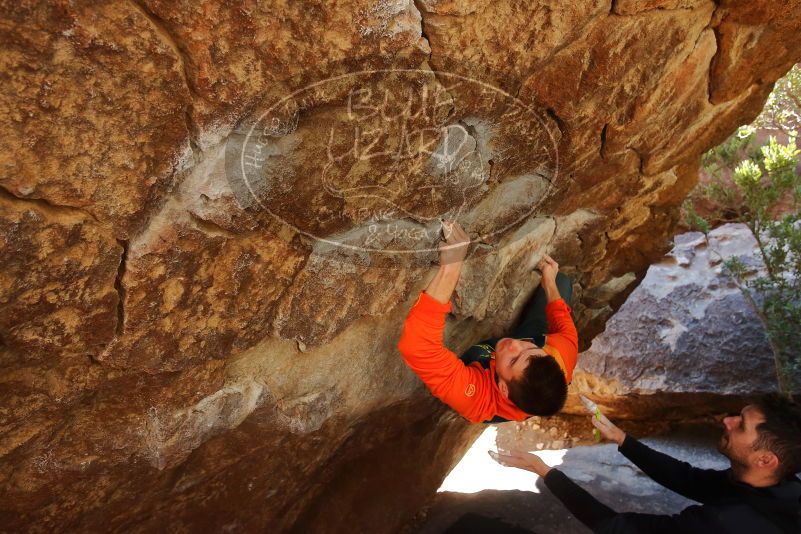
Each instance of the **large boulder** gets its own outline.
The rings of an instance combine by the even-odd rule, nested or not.
[[[765,272],[756,241],[744,224],[726,224],[712,230],[707,237],[698,231],[675,235],[673,250],[649,267],[644,278],[605,325],[604,331],[593,339],[589,349],[580,353],[565,408],[556,416],[548,418],[534,417],[522,422],[512,422],[498,425],[497,446],[509,449],[561,449],[593,443],[592,427],[578,395],[583,394],[596,401],[607,415],[626,431],[638,436],[665,433],[687,422],[718,425],[721,414],[738,411],[747,403],[761,395],[778,391],[776,367],[764,327],[751,304],[723,264],[726,259],[737,259],[745,266],[749,277]]]
[[[724,260],[735,257],[754,275],[764,269],[756,241],[744,224],[726,224],[712,230],[707,237],[698,231],[677,235],[671,252],[649,268],[646,276],[606,325],[605,331],[594,339],[591,348],[580,355],[580,362],[574,378],[575,390],[587,393],[611,408],[610,414],[618,417],[680,419],[735,408],[749,397],[777,391],[776,366],[763,324],[754,308],[725,267]],[[571,411],[578,409],[573,403]]]
[[[529,269],[539,255],[549,250],[576,280],[576,313],[585,346],[667,245],[681,200],[694,183],[699,155],[758,113],[775,80],[801,58],[801,2],[626,1],[571,4],[556,1],[476,3],[427,0],[259,2],[133,0],[4,3],[0,11],[2,83],[0,104],[0,525],[10,531],[394,531],[424,502],[476,430],[432,400],[395,352],[402,320],[432,271],[439,216],[463,221],[475,240],[446,338],[455,351],[508,328],[538,281]]]

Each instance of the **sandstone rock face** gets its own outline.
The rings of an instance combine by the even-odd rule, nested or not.
[[[130,0],[125,2],[16,2],[0,6],[0,108],[0,524],[8,531],[371,531],[395,531],[423,503],[476,429],[436,404],[402,363],[395,347],[403,317],[432,272],[440,216],[463,221],[475,241],[446,338],[454,351],[508,328],[538,282],[529,269],[548,250],[576,280],[576,316],[586,346],[653,260],[664,253],[680,201],[694,182],[699,155],[757,114],[775,79],[801,58],[801,3],[696,1],[483,3],[424,0],[256,2]]]
[[[81,208],[115,230],[123,238],[135,231],[146,213],[170,187],[176,170],[189,147],[186,113],[189,105],[189,91],[183,76],[182,60],[160,31],[134,3],[83,2],[67,5],[26,2],[3,5],[2,23],[4,88],[2,95],[2,188],[18,197],[41,199],[51,204]]]
[[[711,231],[708,240],[699,231],[676,235],[674,249],[661,261],[651,266],[645,277],[614,316],[607,322],[605,331],[594,339],[589,350],[582,353],[574,382],[576,389],[592,393],[600,400],[606,400],[616,409],[619,416],[642,418],[655,416],[671,419],[713,412],[724,405],[735,405],[747,396],[777,391],[777,380],[773,357],[762,323],[722,264],[724,259],[737,258],[755,273],[763,268],[753,236],[743,224],[726,224]],[[677,413],[670,413],[670,404],[687,405]],[[700,401],[693,406],[689,398],[696,398]]]

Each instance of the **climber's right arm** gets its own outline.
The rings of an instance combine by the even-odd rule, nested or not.
[[[470,240],[467,234],[457,222],[445,221],[442,228],[444,237],[439,246],[439,252],[440,266],[437,272],[424,291],[435,300],[444,304],[449,302],[458,282],[462,266],[466,256]]]
[[[486,378],[480,370],[473,366],[465,366],[461,360],[443,344],[443,337],[446,315],[451,309],[451,302],[443,303],[436,300],[427,291],[421,293],[417,301],[408,314],[398,346],[405,362],[425,384],[434,396],[447,404],[465,418],[473,422],[479,422],[492,418],[490,403],[491,396]]]
[[[420,378],[434,395],[470,421],[479,422],[492,417],[487,401],[491,396],[487,388],[486,380],[481,371],[475,367],[467,366],[451,351],[444,346],[443,339],[446,315],[451,311],[451,297],[458,282],[462,264],[466,255],[469,238],[465,231],[455,222],[444,222],[443,228],[445,239],[440,245],[440,268],[408,314],[398,347],[406,363]]]

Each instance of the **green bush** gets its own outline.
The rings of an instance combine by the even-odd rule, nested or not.
[[[703,188],[701,194],[714,201],[720,208],[734,214],[734,220],[746,224],[755,239],[765,267],[765,274],[752,277],[737,258],[726,259],[725,265],[764,324],[775,359],[779,389],[784,393],[801,392],[801,216],[798,211],[801,200],[801,175],[796,172],[799,154],[794,136],[784,145],[771,136],[768,142],[759,148],[759,154],[753,153],[735,164],[736,154],[742,154],[743,145],[730,144],[708,157],[719,162],[726,158],[726,166],[733,169],[731,182],[714,181]],[[710,221],[696,213],[692,200],[685,203],[685,218],[688,225],[707,234],[711,227]]]
[[[710,150],[702,156],[702,166],[707,173],[715,177],[720,177],[720,174],[723,169],[732,168],[744,155],[751,155],[747,152],[753,148],[754,138],[754,130],[746,128],[740,128],[724,142]]]

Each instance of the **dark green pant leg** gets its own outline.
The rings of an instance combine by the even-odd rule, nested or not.
[[[572,280],[568,276],[561,273],[557,273],[556,280],[556,284],[561,296],[565,301],[568,305],[572,307]]]
[[[515,329],[511,332],[511,337],[519,339],[526,338],[533,338],[535,343],[540,344],[538,340],[548,333],[548,328],[545,310],[547,303],[547,299],[544,291],[541,286],[538,286],[527,305],[522,316],[521,321]],[[572,306],[572,280],[562,273],[557,273],[556,282],[560,295],[568,305]]]
[[[495,345],[500,338],[491,338],[480,342],[472,346],[459,356],[460,359],[466,366],[474,362],[479,362],[485,369],[489,368],[489,361],[490,363],[492,353],[495,349]]]

